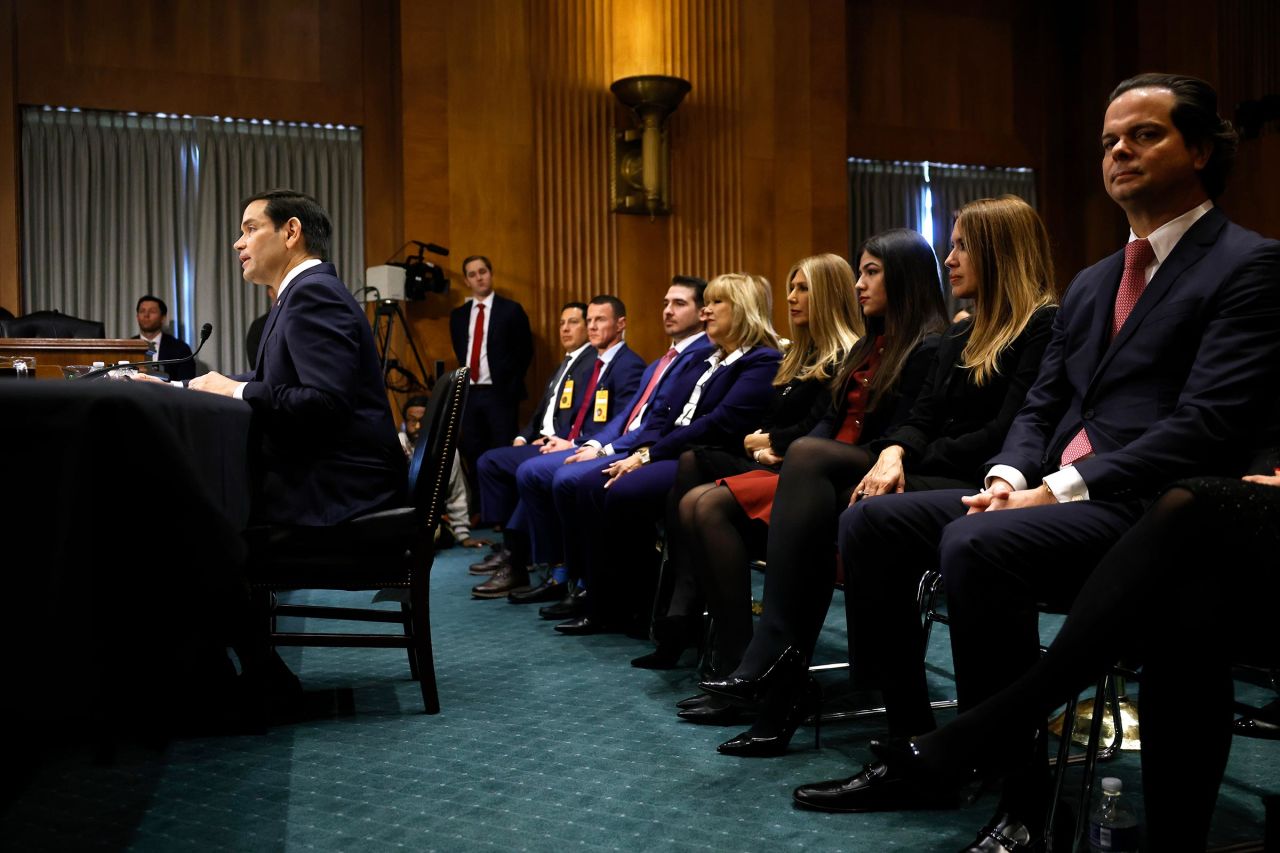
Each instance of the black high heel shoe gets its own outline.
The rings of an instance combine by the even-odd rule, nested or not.
[[[770,757],[784,754],[798,726],[812,714],[814,721],[814,749],[820,749],[822,703],[821,688],[811,676],[807,676],[803,687],[798,696],[792,694],[784,699],[782,691],[774,691],[766,701],[761,714],[761,722],[771,723],[776,719],[776,734],[757,734],[754,727],[719,745],[716,750],[722,754],[743,757]]]
[[[706,692],[715,694],[742,703],[750,703],[761,702],[765,696],[773,691],[774,686],[784,683],[800,681],[800,675],[806,671],[805,655],[795,646],[788,646],[772,664],[761,674],[753,677],[731,676],[721,679],[703,681],[699,683],[699,688]]]

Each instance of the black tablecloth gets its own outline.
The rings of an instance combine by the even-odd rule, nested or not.
[[[242,530],[248,517],[250,417],[248,405],[222,397],[142,383],[0,381],[0,540],[7,616],[0,631],[11,661],[0,710],[18,718],[131,715],[168,717],[175,703],[189,702],[191,682],[208,682],[209,668],[226,667],[224,648],[245,609]]]

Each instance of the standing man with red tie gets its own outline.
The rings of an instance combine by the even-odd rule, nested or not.
[[[859,610],[877,623],[862,634],[876,637],[891,729],[915,733],[933,728],[924,679],[920,625],[914,602],[920,567],[939,564],[945,580],[958,695],[963,712],[1012,681],[1039,659],[1036,601],[1067,607],[1097,563],[1167,482],[1194,475],[1240,476],[1274,400],[1280,365],[1280,244],[1233,225],[1212,201],[1223,191],[1236,145],[1236,132],[1217,114],[1217,93],[1204,81],[1179,75],[1145,74],[1122,82],[1112,93],[1101,132],[1102,176],[1107,193],[1124,210],[1131,228],[1127,247],[1078,274],[1062,301],[1040,373],[977,495],[948,491],[882,495],[859,501],[841,518],[840,541],[846,572],[865,595]],[[1023,761],[1006,777],[998,813],[969,850],[1038,849],[1049,790],[1044,731],[1010,732],[1026,744]],[[900,776],[900,760],[872,765],[851,779],[802,786],[794,792],[799,805],[834,811],[870,811],[940,805],[956,792],[924,787]],[[1144,749],[1144,774],[1181,774],[1179,767],[1148,767]]]
[[[493,292],[492,264],[486,256],[474,255],[463,260],[462,269],[471,298],[450,313],[450,332],[453,349],[459,365],[469,367],[471,381],[459,439],[459,449],[474,485],[476,464],[481,454],[490,449],[510,445],[518,430],[518,406],[527,395],[525,378],[533,353],[530,323],[522,305]]]

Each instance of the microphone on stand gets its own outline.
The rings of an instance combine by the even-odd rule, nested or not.
[[[187,356],[173,359],[146,361],[136,364],[118,365],[109,365],[89,371],[75,379],[85,380],[104,375],[113,370],[124,368],[135,369],[142,367],[161,366],[186,362],[194,359],[212,333],[212,324],[206,323],[201,327],[199,343],[193,352]]]

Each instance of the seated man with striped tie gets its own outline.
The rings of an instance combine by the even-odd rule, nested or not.
[[[572,484],[586,475],[596,475],[615,460],[615,454],[629,452],[628,436],[638,433],[673,378],[688,366],[700,364],[710,349],[700,317],[706,281],[692,276],[675,276],[662,302],[663,331],[671,338],[667,352],[649,365],[640,381],[635,395],[604,428],[576,448],[553,451],[550,444],[543,447],[543,456],[521,463],[516,476],[521,509],[516,516],[524,521],[531,539],[533,562],[551,568],[540,586],[524,591],[513,591],[508,598],[513,603],[557,602],[544,610],[551,614],[548,618],[568,618],[579,588],[569,582],[565,561],[565,532],[572,533],[573,519],[564,520],[553,499],[555,483],[572,491]]]
[[[613,295],[598,295],[592,299],[586,311],[588,346],[577,358],[564,364],[549,385],[529,427],[508,447],[496,448],[481,455],[477,467],[483,520],[504,524],[504,544],[508,553],[506,560],[494,564],[495,575],[472,589],[474,599],[504,598],[511,591],[528,585],[529,542],[524,523],[517,510],[516,470],[522,462],[539,456],[544,448],[560,451],[598,432],[609,421],[613,411],[634,394],[644,367],[643,360],[622,341],[626,326],[626,305]]]
[[[1036,382],[990,467],[982,492],[942,491],[883,495],[856,502],[840,519],[840,545],[847,573],[865,593],[860,609],[877,622],[859,633],[876,638],[885,703],[899,730],[917,733],[932,728],[915,596],[921,570],[938,563],[945,580],[958,697],[963,712],[1012,681],[1038,660],[1037,602],[1068,606],[1103,554],[1141,515],[1145,504],[1171,480],[1196,475],[1240,476],[1280,377],[1280,244],[1234,225],[1212,201],[1224,189],[1237,138],[1229,122],[1218,117],[1216,92],[1200,79],[1147,73],[1121,83],[1111,95],[1101,132],[1101,171],[1106,191],[1126,215],[1130,231],[1126,247],[1080,273],[1064,295]],[[1050,786],[1042,729],[1008,733],[1026,746],[1006,780],[996,815],[970,850],[1038,849]],[[955,789],[922,785],[901,775],[902,761],[889,760],[847,779],[802,786],[794,792],[799,805],[830,811],[869,811],[934,806],[955,798]]]

